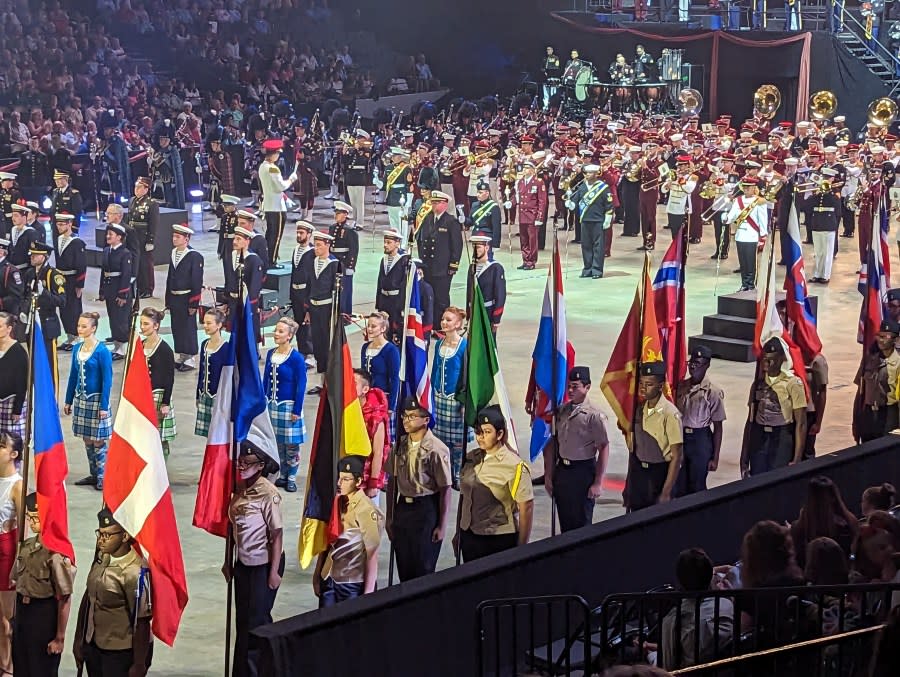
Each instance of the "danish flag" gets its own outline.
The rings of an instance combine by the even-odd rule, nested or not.
[[[123,392],[115,420],[107,458],[103,497],[105,503],[124,530],[131,535],[139,550],[148,563],[151,576],[152,628],[154,635],[167,644],[173,644],[188,597],[186,579],[178,528],[159,434],[156,423],[157,417],[148,368],[143,356],[143,344],[136,337],[132,353],[138,359],[131,359],[126,370]]]

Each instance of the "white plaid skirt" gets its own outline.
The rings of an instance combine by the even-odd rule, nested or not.
[[[305,440],[306,432],[304,420],[302,416],[296,421],[292,421],[292,412],[295,402],[289,400],[276,403],[271,401],[268,402],[268,408],[277,444],[294,445],[302,444]]]
[[[156,405],[156,410],[158,422],[157,427],[160,433],[160,439],[164,442],[170,441],[175,438],[177,433],[175,421],[175,415],[174,406],[170,404],[169,413],[163,416],[160,410],[162,405],[163,389],[158,389],[153,391],[154,400]]]
[[[99,440],[105,440],[111,438],[112,424],[112,411],[104,420],[99,417],[101,397],[100,393],[96,393],[85,396],[76,392],[73,402],[73,434],[80,437]]]
[[[209,435],[209,430],[212,412],[215,402],[214,396],[211,396],[205,393],[200,393],[196,399],[196,420],[194,434],[199,436],[206,437]]]
[[[25,436],[25,423],[27,416],[19,416],[14,414],[13,410],[15,399],[15,395],[11,395],[0,400],[0,433],[13,433],[21,437]],[[27,408],[23,402],[22,414],[26,414]]]

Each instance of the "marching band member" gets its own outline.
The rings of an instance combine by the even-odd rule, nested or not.
[[[533,270],[536,266],[538,255],[538,227],[544,224],[542,220],[547,198],[546,188],[543,182],[536,178],[534,162],[530,159],[523,162],[523,177],[516,182],[516,189],[512,196],[518,207],[520,243],[523,263],[517,268],[525,270]]]
[[[714,186],[714,193],[710,207],[715,233],[716,249],[710,258],[714,259],[727,260],[730,247],[731,236],[728,224],[723,223],[723,217],[730,209],[731,201],[737,190],[740,178],[735,166],[735,156],[729,152],[725,152],[720,157],[722,163],[721,167],[712,174],[710,178]]]
[[[656,212],[659,199],[659,188],[663,174],[668,168],[657,154],[658,146],[654,141],[647,144],[645,157],[640,161],[638,176],[640,183],[639,205],[641,230],[643,237],[643,245],[637,249],[651,251],[655,248],[656,232]],[[632,146],[629,150],[636,153],[640,153],[640,146]]]
[[[174,350],[176,354],[175,370],[186,371],[196,368],[195,359],[198,352],[197,329],[197,314],[199,307],[203,282],[204,257],[201,253],[190,247],[190,241],[194,231],[185,224],[173,224],[172,229],[172,249],[167,277],[165,299],[170,316]]]
[[[270,258],[264,262],[265,269],[282,267],[278,262],[279,246],[285,224],[287,207],[284,194],[297,180],[296,170],[284,180],[277,164],[283,150],[283,142],[279,139],[270,139],[263,142],[264,160],[259,166],[258,170],[260,187],[262,194],[262,210],[265,214],[266,226],[266,241]]]
[[[409,224],[402,218],[413,177],[408,164],[409,153],[401,148],[395,146],[391,151],[391,163],[385,166],[385,177],[383,183],[379,181],[375,183],[383,188],[387,205],[390,228],[402,234],[402,243],[406,243],[409,235]]]
[[[83,439],[90,470],[89,475],[74,483],[78,486],[94,486],[98,491],[102,491],[105,468],[107,445],[112,433],[112,422],[109,399],[112,383],[112,358],[105,344],[95,337],[100,314],[95,312],[81,313],[77,325],[78,335],[81,340],[74,348],[65,399],[64,414],[73,416],[72,430],[74,435]]]
[[[622,237],[639,237],[641,230],[641,218],[640,205],[641,183],[640,176],[642,159],[640,155],[640,148],[621,144],[617,142],[616,152],[621,152],[624,156],[619,187],[619,193],[622,206],[623,224]],[[624,137],[617,136],[618,140]]]
[[[134,186],[134,196],[129,200],[126,222],[134,231],[137,241],[137,248],[140,255],[135,258],[133,275],[137,277],[139,297],[143,299],[150,298],[155,288],[154,259],[155,238],[159,224],[159,205],[150,195],[151,182],[149,178],[141,176],[136,179]]]
[[[768,234],[768,211],[764,200],[758,196],[758,178],[749,176],[742,179],[741,188],[743,195],[736,198],[728,212],[723,218],[723,223],[735,226],[735,239],[739,261],[741,277],[741,287],[739,291],[755,290],[757,250],[761,248]]]
[[[846,147],[848,158],[845,168],[846,172],[845,182],[840,192],[843,204],[842,211],[842,223],[843,227],[841,237],[852,238],[855,232],[855,209],[851,207],[855,197],[860,189],[861,181],[865,165],[859,158],[859,147],[855,144],[850,144]]]
[[[692,165],[690,156],[678,156],[676,160],[676,175],[674,179],[669,175],[661,185],[662,192],[669,194],[666,210],[669,229],[673,239],[677,237],[682,227],[688,225],[688,220],[693,208],[691,197],[699,180],[696,174],[691,173]]]
[[[573,211],[577,210],[582,230],[581,246],[583,259],[583,267],[580,277],[598,279],[603,277],[606,252],[605,240],[607,232],[611,229],[612,215],[612,199],[608,185],[599,179],[600,166],[592,164],[584,166],[584,180],[567,201]]]

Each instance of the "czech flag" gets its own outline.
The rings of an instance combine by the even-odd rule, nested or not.
[[[75,563],[74,550],[69,538],[65,482],[68,472],[67,457],[55,393],[54,382],[51,375],[40,323],[36,321],[34,325],[33,384],[34,391],[33,400],[34,413],[33,424],[34,456],[39,513],[41,522],[41,542],[49,551],[59,553]]]

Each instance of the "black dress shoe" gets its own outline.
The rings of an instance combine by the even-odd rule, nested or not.
[[[712,260],[716,260],[714,259],[719,258],[719,254],[718,253],[714,253],[709,257]]]
[[[739,267],[738,269],[734,269],[732,272],[735,274],[739,274],[741,271],[741,269]]]
[[[640,235],[637,233],[626,233],[624,232],[619,235],[622,237],[637,237]]]
[[[95,486],[97,481],[96,477],[88,476],[74,482],[75,486]]]
[[[125,359],[125,356],[121,354],[117,353],[113,353],[111,360],[114,362],[116,361],[120,361]]]
[[[279,478],[275,480],[274,485],[278,488],[284,488],[287,484],[287,479],[285,478],[279,477]]]
[[[699,244],[701,243],[701,239],[699,238],[690,238],[689,240],[689,244]]]
[[[636,248],[636,251],[646,251],[649,249],[647,245],[645,244],[646,245],[642,245]]]
[[[314,395],[318,394],[322,391],[322,387],[320,386],[315,386],[306,391],[308,395]]]
[[[592,274],[592,279],[602,279],[603,275],[601,274],[594,274],[593,276]]]
[[[285,488],[287,492],[292,493],[299,491],[297,485],[294,480],[288,480],[286,484]]]
[[[720,256],[719,259],[723,261],[728,259],[728,255],[729,256],[727,253]]]
[[[527,265],[525,264],[524,264],[517,266],[517,269],[520,270],[525,270],[527,269]]]
[[[152,296],[151,292],[141,292],[139,296],[141,299],[145,299],[153,297]]]
[[[852,233],[843,233],[842,232],[841,237],[846,238],[850,238],[854,237],[854,233],[850,232]]]
[[[581,240],[577,239],[576,239],[572,241],[572,244],[581,244]]]

